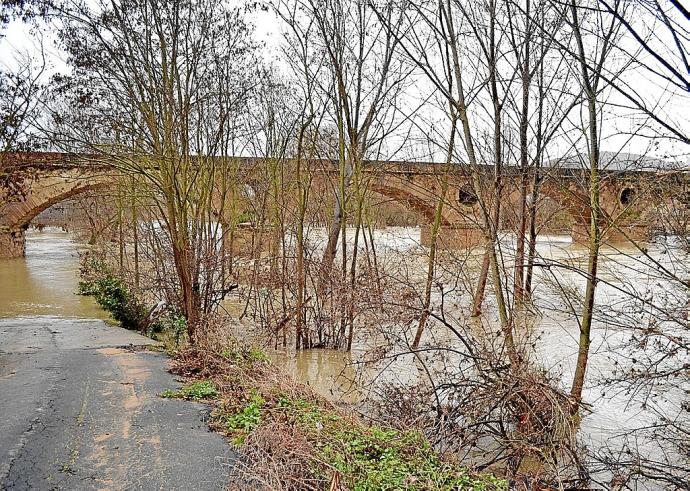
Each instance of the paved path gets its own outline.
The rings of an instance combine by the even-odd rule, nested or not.
[[[181,386],[166,370],[167,360],[164,355],[134,348],[151,342],[148,338],[93,320],[79,320],[49,317],[0,319],[0,489],[22,490],[27,489],[128,489],[202,490],[223,488],[233,455],[226,441],[219,435],[209,432],[205,421],[209,411],[204,405],[157,397],[163,390]]]

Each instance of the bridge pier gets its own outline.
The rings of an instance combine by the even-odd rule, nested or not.
[[[646,223],[636,223],[620,224],[616,227],[611,226],[607,228],[606,224],[602,223],[599,229],[603,230],[601,238],[602,242],[606,242],[616,244],[621,244],[632,240],[643,242],[649,239],[650,235],[650,226]],[[590,225],[587,223],[575,223],[571,232],[572,241],[586,245],[589,240],[589,229]]]
[[[467,249],[476,247],[485,243],[485,238],[482,230],[473,224],[458,224],[456,225],[450,225],[442,226],[439,232],[437,243],[437,247],[444,250]],[[431,225],[423,225],[421,228],[421,234],[420,241],[422,246],[429,247],[431,243]]]
[[[16,258],[25,256],[25,235],[24,230],[16,230],[0,229],[0,259]]]

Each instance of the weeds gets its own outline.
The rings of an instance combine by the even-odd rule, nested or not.
[[[167,351],[171,356],[179,348],[182,341],[185,337],[187,329],[187,325],[185,317],[175,312],[169,312],[160,318],[149,326],[149,333],[152,338],[162,342],[165,346]]]
[[[218,398],[219,392],[211,381],[199,381],[187,385],[176,391],[169,389],[165,390],[161,395],[161,397],[168,398],[179,398],[191,400],[213,399]]]
[[[400,431],[393,429],[367,425],[329,409],[324,410],[309,401],[280,398],[277,409],[286,411],[289,420],[313,439],[316,452],[316,460],[328,464],[322,473],[327,474],[330,466],[338,473],[347,488],[360,491],[395,489],[486,489],[501,488],[501,483],[497,480],[474,477],[463,467],[443,462],[420,432],[414,431]]]
[[[84,261],[82,265],[80,274],[81,278],[78,285],[78,295],[92,296],[103,309],[109,312],[116,321],[120,322],[121,326],[128,329],[139,329],[146,316],[146,308],[127,287],[125,283],[115,275],[111,269],[105,262],[98,259],[91,258]]]
[[[264,362],[268,361],[267,355],[259,348],[251,346],[253,347],[242,347],[238,349],[232,349],[228,348],[222,351],[221,356],[226,359],[239,363],[248,362],[250,366],[255,362]]]
[[[227,432],[235,435],[233,442],[237,445],[243,444],[247,434],[251,433],[258,426],[261,421],[261,408],[266,402],[256,390],[254,390],[248,403],[241,411],[235,414],[229,414],[215,413],[211,416],[222,424]]]
[[[231,437],[241,457],[233,471],[230,484],[245,490],[247,481],[262,489],[350,489],[359,491],[405,489],[417,490],[484,489],[507,489],[507,483],[491,476],[478,475],[458,464],[448,461],[434,450],[427,439],[418,431],[405,431],[368,424],[357,417],[347,414],[313,393],[309,388],[296,382],[266,361],[265,354],[256,349],[227,347],[219,351],[211,352],[196,348],[180,351],[175,366],[176,373],[202,380],[170,394],[174,397],[192,398],[200,384],[218,391],[211,422],[213,428]]]

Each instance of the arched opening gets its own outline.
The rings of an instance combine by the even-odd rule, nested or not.
[[[106,181],[92,182],[72,187],[57,185],[53,182],[43,188],[38,185],[34,186],[28,194],[21,200],[14,201],[7,204],[0,209],[0,225],[2,229],[0,244],[0,257],[22,257],[25,253],[25,231],[29,225],[39,214],[55,205],[87,192],[99,189],[107,185]]]
[[[635,195],[635,190],[632,188],[627,187],[629,188],[624,188],[621,192],[619,196],[619,201],[622,205],[626,206],[630,204],[631,204],[634,199]]]
[[[26,229],[31,221],[42,212],[59,203],[69,200],[89,191],[93,191],[107,186],[107,182],[102,182],[90,183],[63,191],[52,193],[50,188],[44,195],[39,192],[30,195],[23,201],[11,204],[7,207],[6,214],[7,212],[6,220],[10,229]]]
[[[399,188],[388,186],[377,185],[372,187],[371,190],[378,194],[395,201],[405,208],[414,212],[419,218],[419,225],[424,225],[432,223],[435,217],[435,203],[431,203],[424,199],[414,195]],[[445,217],[442,217],[442,225],[448,225],[449,223]]]
[[[472,188],[468,186],[464,186],[459,189],[457,198],[459,203],[464,206],[471,206],[475,205],[478,201],[478,199]]]

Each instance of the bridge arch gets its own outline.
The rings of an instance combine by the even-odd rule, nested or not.
[[[105,187],[109,182],[107,178],[81,180],[65,175],[61,176],[50,176],[33,183],[23,196],[10,199],[2,208],[2,215],[0,215],[0,258],[22,257],[25,252],[25,231],[31,222],[38,214],[56,204],[84,193]]]
[[[397,202],[414,212],[428,224],[433,223],[436,211],[435,204],[400,187],[383,184],[375,184],[370,186],[370,190],[380,195],[384,196]],[[442,214],[441,221],[441,226],[447,226],[451,223],[446,214]]]
[[[39,192],[37,196],[31,194],[24,200],[16,204],[16,206],[10,205],[11,209],[5,218],[5,215],[1,221],[3,226],[11,230],[17,230],[26,229],[30,223],[38,214],[56,204],[87,192],[102,188],[107,185],[104,181],[99,183],[92,183],[72,188],[66,191],[46,196]]]
[[[601,184],[599,201],[600,211],[600,229],[606,240],[627,240],[631,237],[639,239],[647,236],[654,207],[664,202],[664,198],[655,195],[656,184],[653,179],[646,181],[622,176],[615,179],[611,178],[603,180]],[[559,205],[563,212],[567,213],[572,221],[570,234],[574,241],[585,239],[589,236],[591,211],[588,190],[575,180],[565,181],[555,178],[548,178],[541,187],[541,194]]]

